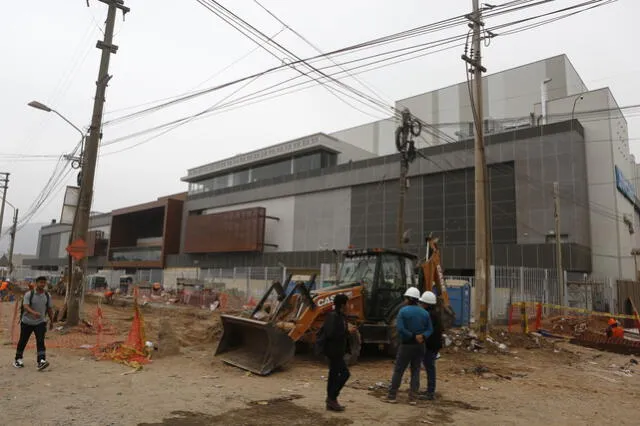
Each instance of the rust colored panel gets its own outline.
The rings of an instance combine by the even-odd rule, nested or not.
[[[183,206],[183,201],[178,199],[167,199],[163,237],[163,257],[169,254],[177,254],[180,250],[180,242],[182,222]]]
[[[266,209],[262,207],[251,208],[207,215],[194,215],[187,218],[184,249],[185,253],[210,253],[233,252],[262,252],[264,247],[265,221]]]

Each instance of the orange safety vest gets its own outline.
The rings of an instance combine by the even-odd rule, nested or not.
[[[624,338],[624,328],[619,325],[617,327],[613,327],[612,330],[612,337],[620,338]]]
[[[0,291],[4,291],[7,290],[8,286],[8,282],[2,282],[2,284],[0,286]]]

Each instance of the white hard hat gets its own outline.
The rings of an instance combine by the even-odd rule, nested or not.
[[[420,294],[419,290],[415,287],[409,287],[404,294],[405,297],[407,297],[415,299],[420,299]]]
[[[436,295],[433,292],[429,291],[425,291],[420,298],[420,302],[427,304],[434,305],[437,303]]]

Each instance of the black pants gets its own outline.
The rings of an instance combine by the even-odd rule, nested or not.
[[[423,358],[423,364],[425,368],[427,375],[427,392],[432,394],[435,392],[436,384],[436,360],[437,352],[427,348],[425,354]]]
[[[15,357],[16,360],[24,358],[23,357],[24,350],[30,338],[32,333],[34,333],[36,337],[37,355],[37,361],[46,360],[45,336],[47,328],[46,322],[44,322],[34,326],[21,323],[21,329]]]
[[[402,381],[402,377],[408,366],[411,372],[410,385],[411,394],[415,396],[419,393],[420,368],[425,349],[424,344],[401,344],[397,353],[390,387],[388,395],[391,398],[395,398]]]
[[[336,401],[342,388],[343,388],[350,376],[350,372],[348,369],[343,356],[329,356],[329,369],[327,385],[327,398],[332,401]]]

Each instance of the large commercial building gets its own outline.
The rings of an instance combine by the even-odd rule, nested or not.
[[[190,169],[182,180],[189,183],[187,197],[160,202],[163,207],[152,205],[116,211],[111,218],[111,242],[102,267],[164,269],[286,265],[290,267],[318,268],[320,264],[334,262],[332,251],[351,247],[393,247],[397,241],[399,157],[395,154],[394,133],[397,124],[392,118],[329,134],[320,133]],[[588,90],[566,56],[562,55],[487,76],[483,81],[487,161],[489,166],[494,265],[555,268],[553,182],[559,183],[563,269],[628,279],[635,277],[631,249],[640,246],[636,229],[640,223],[636,163],[629,151],[626,122],[609,89]],[[396,102],[397,109],[408,108],[416,116],[438,129],[439,138],[427,137],[420,147],[423,156],[411,164],[405,222],[413,240],[405,248],[423,255],[422,236],[431,232],[441,237],[444,268],[453,273],[472,274],[474,265],[474,192],[472,115],[466,82]],[[120,217],[143,210],[153,210],[154,220],[141,218],[125,233],[131,241],[114,241]],[[32,264],[38,267],[50,267],[55,253],[44,250],[44,240],[60,230],[54,225],[42,229],[39,256]],[[136,259],[131,263],[131,253],[144,258],[145,264]]]

